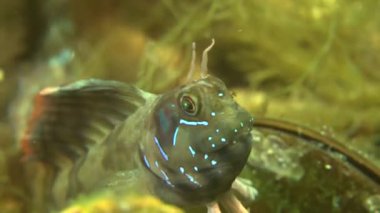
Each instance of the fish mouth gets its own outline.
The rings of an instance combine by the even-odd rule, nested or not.
[[[252,137],[251,132],[253,125],[254,119],[251,117],[245,121],[242,127],[239,123],[239,128],[233,129],[233,136],[225,144],[225,145],[216,150],[208,152],[218,159],[219,164],[216,166],[209,166],[201,168],[199,171],[200,172],[208,173],[209,175],[214,174],[216,177],[222,173],[228,174],[230,170],[236,170],[238,166],[244,164],[251,150]]]
[[[235,145],[239,143],[246,143],[250,141],[251,137],[251,136],[250,132],[248,132],[244,134],[241,134],[233,139],[229,144],[230,145]]]
[[[204,154],[211,153],[218,154],[218,152],[225,150],[238,145],[241,144],[250,144],[252,140],[250,139],[252,138],[251,133],[252,128],[254,119],[250,117],[244,121],[238,123],[234,125],[235,127],[229,129],[229,132],[227,137],[216,138],[217,141],[223,141],[221,142],[220,142],[215,146],[211,149],[204,152]]]
[[[212,158],[218,163],[212,166],[209,165],[202,168],[202,167],[199,168],[199,172],[202,176],[207,177],[208,183],[203,186],[207,188],[214,189],[215,187],[214,183],[217,183],[221,190],[228,188],[233,181],[239,174],[243,168],[251,151],[251,137],[250,132],[246,132],[248,133],[241,134],[233,140],[228,144],[216,152],[214,152]]]
[[[229,140],[228,144],[230,145],[234,145],[240,143],[246,143],[251,141],[251,131],[253,127],[254,118],[252,117],[250,117],[250,118],[243,122],[240,122],[239,127],[232,130],[233,132],[233,137]]]

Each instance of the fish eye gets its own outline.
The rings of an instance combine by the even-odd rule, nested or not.
[[[198,111],[198,107],[196,103],[196,98],[186,94],[182,96],[180,100],[180,105],[183,111],[187,114],[191,116],[195,116],[196,115]]]

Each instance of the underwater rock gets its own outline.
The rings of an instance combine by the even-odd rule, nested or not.
[[[308,151],[301,143],[297,146],[291,146],[287,145],[287,143],[283,141],[284,139],[276,135],[272,135],[266,136],[258,131],[252,131],[253,139],[253,146],[252,151],[249,158],[248,163],[255,167],[259,167],[267,170],[273,172],[276,178],[287,178],[296,181],[301,179],[305,172],[299,161],[304,154]]]

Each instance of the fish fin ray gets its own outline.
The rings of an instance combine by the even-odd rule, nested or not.
[[[88,147],[95,143],[102,143],[109,133],[119,124],[124,121],[138,108],[144,104],[147,93],[133,86],[115,81],[92,79],[79,81],[65,86],[57,87],[49,87],[41,91],[35,98],[35,105],[30,119],[28,124],[28,128],[22,140],[22,145],[25,158],[33,157],[43,161],[54,163],[55,155],[59,154],[72,158],[80,157],[83,153],[87,153]]]

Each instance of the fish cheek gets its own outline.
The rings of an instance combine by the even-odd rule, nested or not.
[[[180,146],[192,155],[196,155],[194,153],[197,151],[199,151],[199,146],[203,143],[204,137],[204,127],[198,127],[181,126],[181,132],[183,133],[179,140],[182,146]]]
[[[193,147],[201,153],[209,153],[215,151],[221,147],[224,143],[228,143],[226,137],[222,137],[221,137],[222,133],[222,128],[218,126],[213,125],[213,126],[206,127],[204,128],[200,128],[196,131],[194,131],[190,140]],[[226,142],[221,142],[221,138],[222,138]]]

